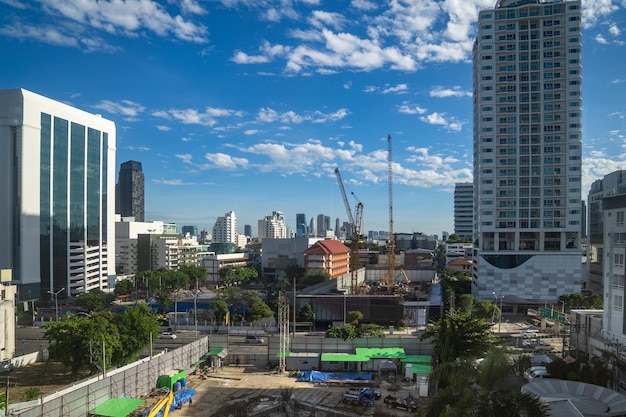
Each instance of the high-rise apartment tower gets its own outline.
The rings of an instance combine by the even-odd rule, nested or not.
[[[581,1],[529,0],[499,0],[493,9],[480,11],[478,23],[478,34],[473,50],[474,128],[474,168],[475,246],[473,264],[473,295],[478,299],[502,299],[505,304],[519,307],[557,302],[559,294],[580,292],[582,276],[580,240],[581,228],[581,122],[582,118]]]
[[[456,183],[454,193],[454,233],[465,239],[472,239],[473,233],[473,210],[474,206],[473,195],[473,183]]]
[[[131,160],[121,164],[118,178],[116,202],[119,214],[123,217],[134,217],[137,222],[145,222],[145,181],[141,163],[136,161]]]

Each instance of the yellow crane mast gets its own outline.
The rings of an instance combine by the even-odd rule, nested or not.
[[[344,203],[350,225],[351,233],[350,269],[351,277],[351,293],[353,294],[357,293],[358,283],[359,255],[359,243],[362,238],[361,232],[362,228],[363,205],[357,198],[356,213],[356,217],[354,217],[347,197],[340,172],[337,167],[335,171]]]
[[[390,134],[387,138],[388,144],[388,154],[387,158],[388,162],[388,178],[389,200],[389,236],[387,248],[388,252],[387,257],[387,272],[383,281],[383,284],[387,285],[391,285],[394,283],[395,267],[395,248],[393,226],[393,188],[392,165],[392,139]]]

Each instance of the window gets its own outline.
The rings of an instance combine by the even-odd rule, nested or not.
[[[622,311],[623,309],[623,296],[619,295],[614,295],[613,298],[613,310],[618,311]]]

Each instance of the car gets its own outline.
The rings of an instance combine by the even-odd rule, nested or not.
[[[525,338],[535,338],[535,340],[538,336],[538,333],[534,331],[530,330],[525,330],[520,333],[520,337]]]
[[[525,347],[534,347],[537,345],[538,341],[536,338],[532,338],[530,339],[526,339],[522,342],[522,346]]]
[[[168,339],[173,340],[177,338],[177,337],[174,333],[168,332],[164,332],[160,334],[159,339]]]
[[[245,338],[246,343],[264,344],[264,340],[262,337],[258,336],[253,336],[249,335],[251,336],[246,336],[246,340]]]
[[[523,375],[525,379],[529,380],[529,381],[533,379],[530,375],[537,375],[542,373],[546,373],[547,375],[547,368],[544,366],[532,366],[524,371]]]
[[[526,377],[529,383],[530,382],[534,381],[536,379],[549,377],[549,375],[546,369],[537,369],[537,370],[530,372]]]

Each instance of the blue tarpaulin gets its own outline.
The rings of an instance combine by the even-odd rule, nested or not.
[[[371,374],[343,373],[328,373],[316,371],[312,370],[313,371],[303,371],[300,376],[297,380],[297,382],[323,382],[329,380],[366,380],[368,381],[373,379]]]

